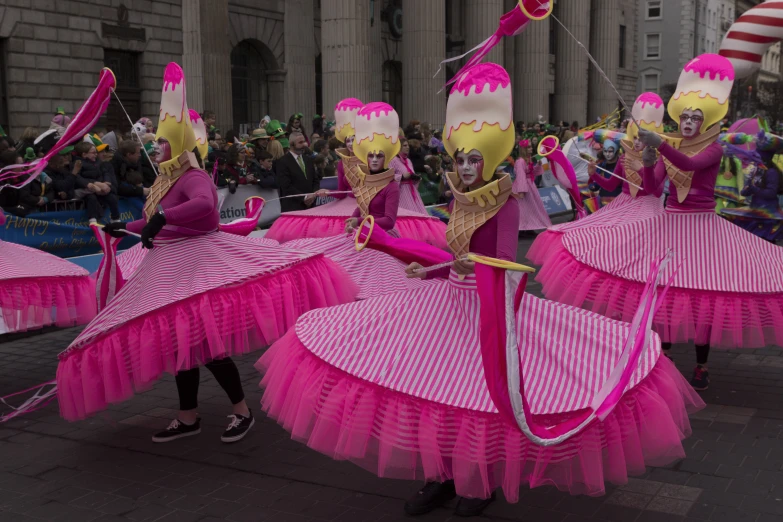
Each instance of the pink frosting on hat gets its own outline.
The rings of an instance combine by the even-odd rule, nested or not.
[[[356,98],[346,98],[337,103],[335,107],[335,111],[356,110],[360,109],[365,105],[362,101]]]
[[[195,123],[201,122],[201,120],[202,120],[200,115],[197,111],[193,109],[189,109],[189,115],[192,122]]]
[[[386,103],[382,102],[372,102],[362,107],[357,114],[357,117],[362,117],[368,120],[372,119],[373,115],[377,117],[382,115],[387,115],[394,112],[394,108],[390,105]]]
[[[706,53],[696,57],[685,65],[684,71],[691,72],[699,74],[703,78],[709,73],[709,79],[734,80],[734,70],[730,61],[726,58],[717,54]]]
[[[184,73],[180,66],[174,62],[170,62],[167,66],[164,72],[164,83],[163,90],[165,91],[170,86],[173,88],[180,84],[184,79]]]
[[[510,83],[510,79],[508,74],[504,68],[494,63],[480,63],[463,72],[452,88],[450,93],[459,92],[467,95],[474,86],[476,95],[481,93],[485,86],[489,86],[490,92],[494,92],[499,87],[507,87]]]
[[[636,104],[639,104],[641,108],[643,108],[648,105],[658,108],[663,106],[663,101],[660,96],[655,93],[650,92],[646,92],[639,96],[636,101]]]

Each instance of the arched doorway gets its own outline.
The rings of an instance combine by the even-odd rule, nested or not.
[[[387,60],[383,65],[383,101],[394,107],[398,114],[403,114],[402,99],[402,95],[403,91],[402,86],[402,66],[401,62],[391,60]]]
[[[234,47],[231,53],[232,86],[233,128],[239,130],[244,124],[251,131],[258,123],[262,117],[270,112],[270,92],[267,72],[278,70],[277,61],[269,48],[261,42],[256,40],[243,40]]]

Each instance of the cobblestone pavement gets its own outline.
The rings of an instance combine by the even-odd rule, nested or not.
[[[245,441],[223,446],[218,439],[226,424],[227,400],[208,372],[203,372],[200,400],[204,429],[200,436],[161,446],[150,442],[151,431],[165,427],[175,414],[177,399],[173,378],[166,378],[149,390],[99,416],[72,424],[59,419],[56,404],[0,426],[0,520],[10,522],[38,520],[69,521],[174,521],[178,522],[227,520],[236,522],[333,520],[346,521],[391,521],[407,519],[402,512],[402,501],[417,490],[417,483],[380,479],[348,463],[334,461],[290,440],[286,432],[257,411],[259,377],[252,366],[259,354],[237,359],[250,404],[254,404],[259,422]],[[522,520],[532,522],[581,522],[592,521],[643,522],[783,522],[783,350],[764,349],[713,353],[711,360],[712,387],[703,396],[709,407],[692,418],[693,436],[685,442],[688,457],[665,468],[653,468],[622,486],[609,486],[604,497],[574,497],[547,487],[524,491],[517,505],[495,502],[479,520]],[[54,378],[57,354],[80,332],[75,328],[20,338],[0,338],[0,396]],[[695,359],[691,347],[675,347],[674,358],[679,368],[689,376]],[[451,509],[445,508],[418,519],[428,522],[455,520]],[[538,294],[541,288],[533,281],[528,288]],[[529,246],[529,240],[520,242],[521,254]]]

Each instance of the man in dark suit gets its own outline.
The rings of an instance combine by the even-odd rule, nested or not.
[[[281,197],[299,194],[310,194],[309,196],[298,198],[289,198],[281,199],[281,212],[287,212],[305,210],[313,205],[316,199],[315,193],[319,191],[320,181],[303,134],[294,131],[289,138],[289,151],[275,163],[276,175],[278,183],[279,191]]]

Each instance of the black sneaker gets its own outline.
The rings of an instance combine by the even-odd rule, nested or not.
[[[255,422],[251,411],[248,417],[237,414],[233,414],[228,416],[231,420],[227,428],[221,436],[221,441],[225,443],[232,443],[242,440]]]
[[[690,382],[695,391],[703,391],[708,389],[710,381],[709,378],[709,372],[703,366],[697,365],[694,370],[694,374]]]
[[[456,516],[463,517],[472,517],[481,515],[486,508],[493,502],[494,502],[496,497],[494,491],[488,499],[481,499],[475,498],[471,499],[463,497],[460,497],[454,512]]]
[[[190,425],[184,423],[177,419],[174,419],[170,424],[167,429],[152,436],[152,441],[156,443],[164,443],[186,437],[198,435],[201,431],[200,424],[200,418],[197,418],[194,424]]]
[[[438,482],[429,482],[410,499],[405,504],[404,510],[407,514],[412,516],[425,514],[443,505],[457,496],[453,480],[442,483]]]

